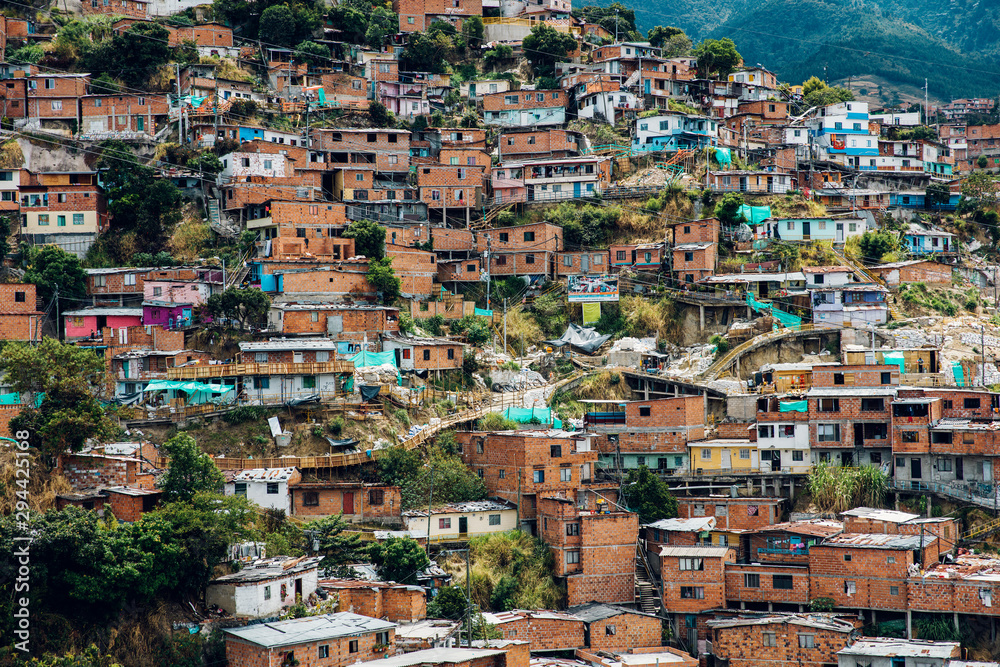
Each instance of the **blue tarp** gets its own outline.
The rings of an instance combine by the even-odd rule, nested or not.
[[[394,351],[379,352],[381,353],[366,351],[363,350],[358,352],[347,360],[353,362],[355,367],[360,367],[377,366],[389,364],[398,368]]]
[[[474,313],[476,316],[480,316],[492,318],[493,314],[493,309],[488,310],[484,309],[476,308],[474,309]]]
[[[792,412],[806,413],[808,410],[808,400],[802,400],[800,401],[793,401],[779,402],[779,412],[783,413]]]
[[[550,425],[554,428],[558,429],[562,429],[562,421],[554,417],[550,408],[526,408],[508,407],[503,414],[504,418],[512,420],[522,424],[526,424],[531,423],[532,418],[537,419],[543,425]]]
[[[715,148],[715,157],[720,166],[726,167],[732,164],[731,153],[730,149],[726,148]]]
[[[217,402],[224,402],[232,399],[234,391],[232,386],[206,384],[192,381],[181,381],[153,380],[143,389],[143,393],[162,391],[174,392],[172,398],[178,398],[177,392],[183,392],[186,396],[187,403],[193,405]],[[215,395],[222,395],[220,399],[216,399]]]
[[[962,387],[966,386],[965,381],[963,368],[960,362],[953,362],[953,374],[957,386]]]
[[[899,367],[900,375],[905,374],[905,357],[901,354],[884,353],[883,358],[885,365],[895,365]]]

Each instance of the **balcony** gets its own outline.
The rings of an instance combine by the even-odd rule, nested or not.
[[[626,412],[591,412],[584,414],[584,426],[599,426],[622,425],[626,424]]]
[[[798,548],[794,549],[790,548],[779,548],[775,547],[769,548],[758,548],[757,551],[758,555],[808,555],[809,549],[807,545],[803,545],[802,548]]]
[[[354,372],[354,362],[340,360],[328,362],[274,363],[253,363],[219,364],[203,366],[193,366],[168,369],[166,374],[168,380],[197,380],[214,378],[249,376],[301,375],[339,374]]]

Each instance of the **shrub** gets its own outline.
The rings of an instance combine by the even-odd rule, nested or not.
[[[230,424],[235,425],[253,421],[257,421],[265,419],[268,411],[265,407],[257,406],[241,406],[224,414],[222,417],[224,421]]]

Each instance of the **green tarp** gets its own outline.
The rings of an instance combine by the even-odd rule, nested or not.
[[[720,166],[727,167],[732,164],[731,153],[730,149],[726,148],[715,148],[715,157]]]
[[[541,422],[542,425],[550,425],[554,428],[558,429],[562,429],[562,421],[554,417],[550,408],[526,408],[508,407],[503,414],[504,418],[512,420],[518,423],[525,424],[531,423],[533,418]]]
[[[746,296],[746,302],[749,307],[761,312],[768,312],[780,323],[784,326],[791,329],[799,329],[803,323],[801,318],[773,307],[773,303],[758,301],[752,293],[748,292]]]
[[[362,350],[347,360],[353,362],[355,367],[379,366],[388,364],[398,368],[394,351],[389,351],[376,353]]]
[[[800,401],[795,401],[779,402],[779,412],[783,413],[792,412],[806,413],[808,410],[808,400],[802,400]]]
[[[899,367],[900,375],[905,374],[905,357],[901,354],[885,353],[883,356],[884,364],[889,365],[895,365]]]
[[[493,314],[493,309],[487,310],[478,308],[474,308],[474,313],[476,316],[480,316],[492,318]]]
[[[953,374],[957,386],[962,387],[966,386],[965,381],[963,368],[960,362],[953,362]]]
[[[747,220],[747,224],[752,225],[762,224],[763,221],[771,217],[771,210],[769,206],[754,206],[744,205],[740,207],[739,212]]]
[[[21,399],[20,394],[15,392],[16,393],[0,394],[0,405],[21,405]]]
[[[178,381],[156,380],[151,382],[143,389],[143,393],[148,393],[160,391],[174,391],[176,399],[176,392],[182,392],[186,394],[187,404],[198,405],[213,402],[217,402],[216,395],[222,395],[223,400],[234,391],[232,386],[206,384],[192,381]]]

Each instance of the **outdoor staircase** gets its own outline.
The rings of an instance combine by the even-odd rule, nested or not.
[[[834,247],[833,252],[841,263],[851,269],[859,281],[864,282],[873,283],[888,288],[884,280],[878,275],[870,271],[860,263],[848,258],[846,253]],[[907,318],[891,303],[887,299],[886,304],[888,309],[889,315],[892,320],[900,321]]]
[[[473,221],[470,225],[471,229],[479,230],[493,227],[496,220],[501,213],[512,208],[515,202],[511,201],[497,205],[490,209],[484,214],[483,218],[477,221]]]
[[[635,562],[635,601],[636,607],[645,613],[658,615],[662,608],[661,597],[647,566],[646,560],[641,551],[641,542],[637,547]]]
[[[966,542],[973,540],[980,541],[990,534],[1000,529],[1000,518],[997,518],[981,526],[971,529],[960,536],[959,541]]]

